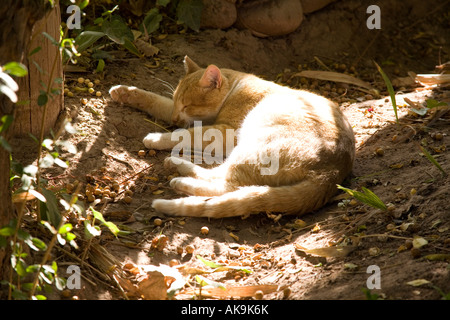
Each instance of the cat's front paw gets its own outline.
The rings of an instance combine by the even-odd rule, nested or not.
[[[124,104],[130,103],[129,102],[130,93],[134,87],[131,87],[123,85],[117,85],[110,88],[109,93],[111,97],[114,101]]]
[[[171,139],[171,134],[169,133],[149,133],[143,140],[143,142],[146,148],[150,149],[163,150],[170,150],[173,146],[174,142]]]
[[[176,170],[180,175],[185,176],[195,176],[196,165],[189,161],[185,160],[185,159],[173,156],[169,156],[171,157],[167,157],[164,161],[164,167],[169,170]]]

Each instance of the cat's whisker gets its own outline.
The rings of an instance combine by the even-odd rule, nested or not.
[[[173,96],[173,94],[175,90],[175,89],[172,84],[171,84],[167,81],[163,80],[159,78],[154,77],[154,79],[155,79],[161,82],[162,84],[163,85],[171,91],[171,94],[169,95]]]

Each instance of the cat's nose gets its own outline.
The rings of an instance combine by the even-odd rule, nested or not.
[[[177,115],[173,115],[171,121],[172,119],[172,123],[174,124],[177,124],[179,121],[179,116]]]

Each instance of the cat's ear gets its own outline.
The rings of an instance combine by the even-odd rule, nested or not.
[[[184,59],[184,63],[186,74],[189,74],[198,70],[201,69],[197,64],[186,55]]]
[[[206,69],[202,77],[199,82],[199,85],[206,88],[220,88],[222,85],[222,75],[220,70],[217,66],[213,65],[209,65]]]

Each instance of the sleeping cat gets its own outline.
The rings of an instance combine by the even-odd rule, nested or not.
[[[171,215],[219,218],[245,215],[261,212],[275,212],[300,215],[319,209],[333,196],[339,183],[350,173],[355,155],[355,140],[351,126],[336,104],[325,98],[306,91],[296,90],[263,80],[253,75],[209,65],[206,69],[200,67],[187,56],[184,61],[186,74],[177,86],[172,99],[132,87],[120,85],[110,88],[110,94],[113,100],[140,109],[165,122],[182,127],[189,127],[186,132],[192,138],[191,145],[203,152],[211,141],[194,142],[194,131],[199,129],[202,135],[212,129],[224,136],[236,130],[235,146],[222,164],[211,169],[206,169],[187,160],[172,156],[165,159],[165,167],[176,169],[182,177],[171,179],[170,186],[176,190],[190,196],[172,200],[158,199],[152,202],[153,209]],[[147,148],[162,150],[172,150],[180,141],[173,139],[172,133],[149,133],[142,141]],[[277,169],[267,172],[267,158],[277,161]],[[202,121],[202,126],[191,126],[195,121]],[[227,139],[222,138],[224,151]]]

